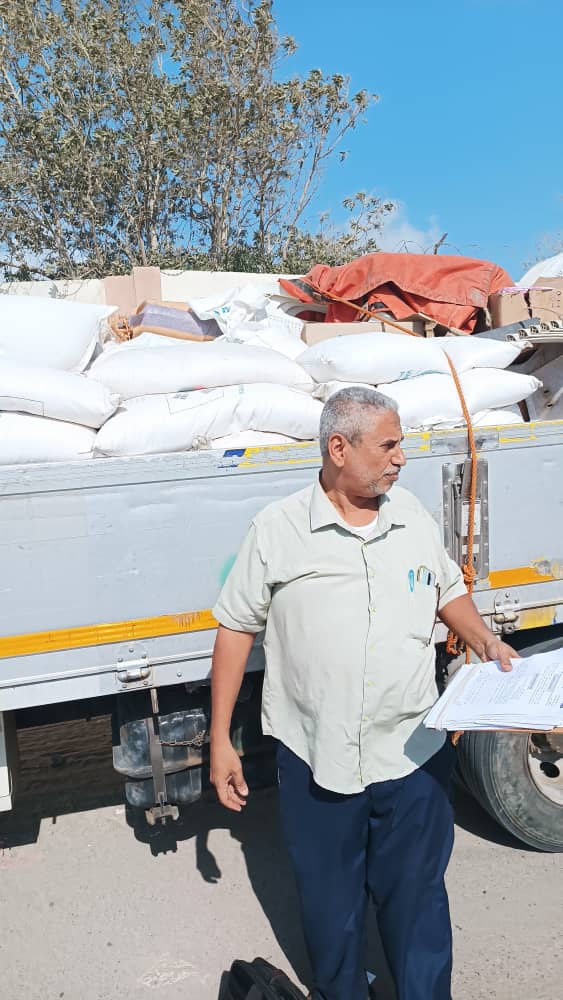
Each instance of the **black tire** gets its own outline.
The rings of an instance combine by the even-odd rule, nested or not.
[[[458,760],[463,779],[475,797],[496,821],[517,838],[537,850],[551,852],[563,852],[563,805],[543,794],[533,778],[529,766],[529,734],[494,732],[469,732],[462,737],[458,746]]]

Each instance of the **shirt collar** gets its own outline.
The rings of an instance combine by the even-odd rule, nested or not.
[[[311,532],[324,527],[336,525],[342,526],[342,521],[335,507],[326,494],[318,478],[313,487],[310,503],[310,520]],[[398,500],[388,493],[380,495],[378,514],[378,533],[381,534],[387,531],[394,525],[405,526],[405,519]]]

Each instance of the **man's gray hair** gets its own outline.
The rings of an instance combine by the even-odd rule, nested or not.
[[[398,412],[397,403],[393,399],[370,387],[356,386],[340,390],[330,397],[323,408],[320,421],[320,448],[323,458],[328,456],[328,445],[330,437],[335,434],[341,434],[353,447],[360,441],[362,436],[369,428],[370,422],[376,414],[387,412]]]

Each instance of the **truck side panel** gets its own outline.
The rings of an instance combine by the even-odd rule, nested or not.
[[[141,687],[204,680],[209,673],[214,624],[210,611],[253,515],[271,501],[306,486],[318,472],[319,456],[312,446],[90,462],[65,467],[5,468],[0,481],[0,531],[3,577],[0,611],[0,710],[92,697]],[[482,613],[492,616],[512,615],[518,628],[563,621],[563,570],[553,526],[561,523],[561,425],[555,423],[481,431],[478,444],[488,469],[488,574],[477,583],[476,599]],[[466,459],[466,435],[462,432],[409,435],[405,444],[409,461],[401,481],[414,491],[444,529],[444,474]],[[518,614],[505,609],[517,598],[521,602]],[[251,667],[258,668],[262,662],[257,648]],[[531,624],[520,624],[525,614],[536,618]]]

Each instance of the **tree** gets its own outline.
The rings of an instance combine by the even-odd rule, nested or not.
[[[309,234],[304,221],[328,163],[340,149],[343,138],[361,122],[375,97],[364,91],[351,95],[347,78],[313,70],[304,78],[283,79],[283,63],[296,47],[292,39],[278,36],[271,0],[21,0],[0,0],[0,254],[8,264],[50,277],[99,276],[127,271],[134,265],[270,268],[313,263],[311,256],[322,252],[336,262],[375,248],[375,235],[389,206],[363,193],[345,203],[351,217],[346,231],[327,230],[325,221],[316,235]]]

